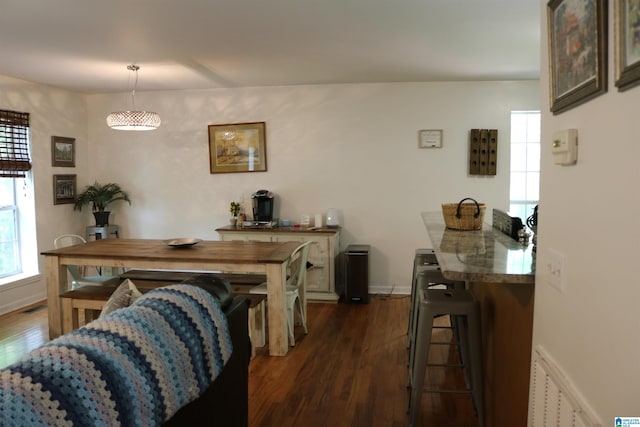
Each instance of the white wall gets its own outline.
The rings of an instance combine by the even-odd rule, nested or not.
[[[303,214],[326,213],[328,207],[340,208],[343,219],[342,248],[351,243],[363,243],[372,245],[370,285],[373,291],[389,292],[393,284],[408,292],[414,249],[431,246],[421,221],[420,211],[440,210],[440,203],[457,201],[471,195],[493,208],[508,209],[510,110],[539,109],[539,85],[537,81],[520,82],[492,82],[328,85],[187,91],[136,92],[137,107],[157,111],[164,121],[157,131],[136,133],[110,130],[105,123],[107,113],[130,107],[130,94],[88,96],[89,138],[89,172],[80,177],[80,187],[94,180],[119,182],[130,193],[134,205],[118,205],[112,222],[121,225],[125,236],[143,238],[197,237],[218,240],[215,228],[228,224],[229,201],[244,199],[246,211],[251,212],[250,194],[264,187],[274,192],[280,200],[280,217],[298,221]],[[266,121],[268,171],[259,173],[209,174],[207,125]],[[496,177],[469,177],[467,173],[468,131],[473,128],[494,128],[499,130],[499,150],[498,173]],[[443,149],[417,149],[419,129],[444,129]],[[83,221],[90,223],[90,214],[86,213]]]
[[[637,388],[640,378],[640,347],[638,309],[640,298],[640,281],[636,270],[639,252],[640,230],[636,224],[640,209],[638,195],[640,147],[637,130],[638,112],[640,108],[640,87],[621,93],[615,87],[613,33],[614,25],[613,2],[609,2],[609,81],[607,93],[583,105],[556,116],[549,113],[547,46],[543,43],[540,87],[542,103],[542,160],[539,238],[539,251],[537,265],[534,334],[534,345],[542,345],[565,372],[604,425],[612,425],[614,416],[640,416]],[[566,128],[577,128],[579,135],[578,163],[574,166],[558,166],[552,164],[550,140],[553,133]],[[562,293],[547,284],[544,266],[550,249],[564,254],[566,287]],[[546,34],[546,0],[541,0],[542,34]]]
[[[32,173],[35,193],[37,248],[31,248],[38,253],[53,247],[53,240],[57,235],[65,233],[83,233],[85,224],[80,222],[77,213],[73,213],[73,204],[53,205],[53,174],[76,174],[83,177],[87,175],[87,125],[86,102],[84,96],[65,91],[6,77],[0,75],[0,108],[30,113],[32,156]],[[42,274],[27,280],[0,286],[0,314],[10,311],[46,298],[43,257],[39,256],[39,269]],[[77,168],[51,167],[51,139],[53,135],[76,138]]]
[[[228,224],[228,202],[244,197],[246,210],[250,210],[250,194],[263,187],[276,193],[281,200],[280,217],[298,220],[304,214],[325,213],[329,206],[341,209],[343,228],[341,247],[354,243],[371,243],[371,287],[373,292],[408,290],[414,249],[431,246],[418,214],[422,211],[439,210],[440,202],[452,202],[470,194],[492,207],[508,208],[509,111],[539,108],[539,83],[535,82],[492,82],[334,85],[256,88],[201,91],[172,91],[137,94],[137,105],[158,111],[164,120],[160,130],[144,133],[118,132],[107,128],[104,119],[109,112],[129,107],[130,95],[83,95],[0,76],[0,108],[30,112],[38,241],[37,253],[52,247],[54,237],[64,233],[84,234],[84,227],[94,222],[89,211],[74,212],[71,205],[53,205],[53,174],[77,174],[79,190],[95,180],[120,182],[131,194],[134,206],[115,205],[112,222],[121,225],[125,236],[147,238],[190,236],[217,240],[216,227]],[[267,125],[268,173],[209,174],[207,124],[265,121]],[[468,177],[467,172],[468,131],[472,128],[496,128],[500,132],[498,171],[497,177]],[[44,276],[38,276],[31,282],[0,286],[0,313],[46,298]],[[76,168],[51,167],[50,139],[53,135],[76,138]],[[444,129],[444,149],[417,149],[418,129]],[[40,272],[44,272],[43,256],[39,257]]]

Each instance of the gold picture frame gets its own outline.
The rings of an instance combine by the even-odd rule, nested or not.
[[[616,80],[615,85],[619,91],[624,91],[640,84],[640,0],[616,0],[615,6],[616,62]]]
[[[76,195],[76,177],[75,173],[70,175],[53,175],[53,185],[54,205],[74,203]]]
[[[253,122],[249,123],[214,125],[208,125],[209,143],[210,173],[259,172],[267,171],[266,134],[266,122]]]
[[[51,144],[52,166],[57,167],[75,167],[75,138],[52,136],[51,139]]]
[[[551,110],[554,115],[571,109],[606,92],[607,86],[607,0],[550,0],[547,4],[547,18],[549,43],[550,91]]]

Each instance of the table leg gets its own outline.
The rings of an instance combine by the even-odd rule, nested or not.
[[[286,267],[286,262],[279,264],[267,264],[266,273],[267,273],[268,313],[269,345],[269,352],[271,356],[283,356],[287,354],[288,350],[288,340],[286,298],[285,287]]]
[[[50,255],[45,257],[47,296],[48,321],[49,327],[49,338],[54,339],[61,335],[62,331],[62,318],[60,296],[60,292],[67,289],[67,271],[66,266],[59,264],[59,257]]]

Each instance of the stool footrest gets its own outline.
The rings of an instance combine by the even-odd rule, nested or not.
[[[423,392],[432,393],[442,393],[461,394],[472,393],[472,389],[441,389],[425,388],[424,387]]]
[[[428,364],[425,366],[430,367],[464,367],[464,365],[462,364],[451,364],[442,363],[438,364]]]

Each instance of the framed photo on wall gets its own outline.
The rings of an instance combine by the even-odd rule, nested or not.
[[[615,19],[616,31],[615,29],[616,39],[615,47],[616,49],[616,70],[617,74],[615,84],[619,91],[623,91],[640,84],[640,0],[616,0],[615,7],[616,14]]]
[[[75,167],[75,138],[62,137],[58,136],[52,136],[51,139],[52,166],[57,167]]]
[[[208,125],[209,141],[210,173],[255,172],[262,172],[267,171],[266,142],[266,129],[265,122],[215,125]]]
[[[551,110],[555,115],[575,107],[607,91],[607,0],[550,0],[547,4],[547,18],[549,41],[550,87]]]
[[[54,205],[63,204],[74,203],[76,195],[76,174],[70,175],[53,175],[53,182]]]

